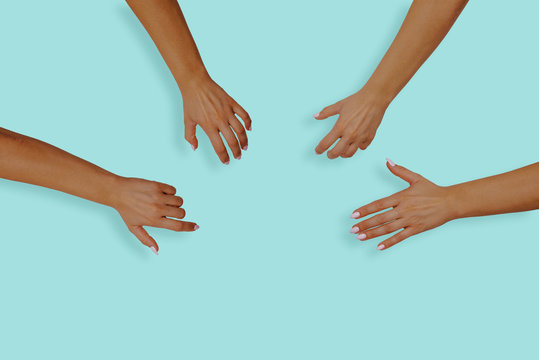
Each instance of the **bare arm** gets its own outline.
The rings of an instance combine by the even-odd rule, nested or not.
[[[449,221],[459,218],[490,215],[539,209],[539,162],[513,171],[498,175],[447,187],[441,187],[431,182],[420,175],[413,172],[388,160],[387,167],[391,172],[409,183],[410,187],[393,195],[373,202],[357,209],[352,213],[352,218],[357,219],[386,210],[354,225],[351,232],[357,235],[358,240],[366,240],[402,230],[379,244],[378,249],[382,250],[390,247],[413,235],[435,228]]]
[[[414,0],[404,21],[393,42],[369,80],[360,91],[336,103],[325,108],[320,113],[313,115],[317,119],[325,119],[331,116],[340,115],[334,127],[316,148],[316,152],[320,154],[326,151],[337,141],[336,145],[327,154],[329,158],[350,157],[354,155],[358,148],[364,150],[370,145],[382,120],[387,107],[442,41],[467,3],[467,0]]]
[[[5,129],[0,128],[0,178],[32,184],[57,190],[111,207],[117,210],[132,233],[145,245],[157,252],[158,246],[154,239],[144,230],[143,225],[161,227],[177,231],[191,231],[196,230],[196,224],[167,218],[181,218],[185,217],[185,211],[181,209],[182,199],[175,195],[176,191],[172,186],[156,182],[141,179],[120,177],[84,160],[46,143]]]
[[[245,129],[251,130],[251,120],[247,112],[218,85],[211,79],[203,63],[195,43],[177,1],[173,0],[127,0],[128,4],[141,22],[153,40],[179,86],[183,98],[184,108],[185,137],[195,151],[198,146],[196,135],[196,125],[200,126],[210,139],[215,151],[223,163],[229,164],[230,158],[221,137],[223,136],[236,159],[241,159],[242,150],[247,150],[248,142]],[[243,126],[236,116],[236,114],[245,122]]]

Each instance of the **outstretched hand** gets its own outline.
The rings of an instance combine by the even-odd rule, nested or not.
[[[251,120],[248,113],[216,83],[210,79],[198,81],[190,86],[186,86],[182,88],[185,128],[185,138],[191,145],[194,151],[198,146],[198,141],[196,135],[196,125],[200,126],[208,136],[215,151],[222,163],[229,165],[230,157],[220,135],[223,135],[234,157],[239,160],[243,151],[247,150],[248,144],[246,129],[251,130]],[[244,125],[239,121],[236,114],[243,120]]]
[[[362,221],[353,226],[351,233],[357,234],[358,240],[368,240],[397,231],[402,230],[377,245],[379,250],[387,249],[411,236],[440,226],[454,218],[454,211],[452,210],[448,188],[439,186],[431,182],[420,175],[394,163],[388,159],[386,165],[393,174],[408,182],[411,186],[404,190],[356,209],[350,217],[358,219],[389,209]]]
[[[384,101],[363,89],[358,92],[332,105],[326,107],[321,112],[314,115],[315,119],[322,120],[335,115],[340,115],[330,132],[323,138],[315,149],[316,153],[321,154],[328,150],[336,141],[337,143],[327,154],[328,158],[333,159],[339,157],[348,158],[353,156],[358,149],[365,150],[371,143],[381,122],[389,103]]]
[[[175,196],[176,192],[175,188],[167,184],[135,178],[120,178],[118,186],[117,197],[115,201],[114,207],[119,213],[131,233],[143,244],[148,247],[156,254],[158,254],[159,247],[154,238],[150,236],[143,226],[148,226],[162,228],[180,232],[197,230],[199,227],[196,223],[177,220],[185,217],[185,210],[181,208],[183,201],[181,197]]]

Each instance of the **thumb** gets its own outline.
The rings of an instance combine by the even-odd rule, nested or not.
[[[407,182],[411,185],[422,179],[422,176],[409,170],[403,166],[397,165],[392,161],[390,159],[386,158],[386,165],[391,172],[395,175],[399,177]]]
[[[196,123],[190,120],[186,120],[185,123],[185,138],[191,145],[194,151],[198,148],[198,142],[196,136]]]
[[[129,229],[137,238],[140,242],[151,249],[154,253],[154,254],[158,255],[159,248],[156,242],[147,232],[142,226],[136,225],[137,226],[133,226],[129,227]]]
[[[324,108],[320,113],[314,114],[314,118],[318,120],[322,120],[327,118],[331,116],[337,115],[339,112],[339,108],[337,104],[333,104]]]

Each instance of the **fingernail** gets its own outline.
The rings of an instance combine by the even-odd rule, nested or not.
[[[358,212],[354,212],[351,216],[351,218],[356,219],[360,217],[360,213]]]
[[[195,146],[191,144],[191,146],[194,152],[196,149],[196,147]]]
[[[196,224],[194,227],[194,229],[195,231],[199,229],[200,228],[199,225]]]
[[[242,148],[245,152],[248,148],[248,145],[247,145]]]
[[[230,161],[227,161],[223,164],[228,165],[229,165]]]
[[[320,114],[321,113],[317,113],[312,116],[315,118],[317,118]]]
[[[395,164],[391,159],[387,158],[386,159],[387,163],[389,163],[389,165],[393,167],[394,165],[395,167]]]
[[[242,159],[241,158],[241,154],[237,157],[234,157],[238,160]]]
[[[359,232],[359,228],[357,227],[353,227],[350,231],[350,233],[355,233]]]
[[[246,129],[249,131],[253,130],[252,129],[252,126],[250,126]]]
[[[383,244],[379,244],[381,245],[378,245],[377,249],[379,250],[383,250],[385,247],[385,245]]]
[[[150,248],[155,255],[158,255],[158,252],[155,247],[151,246],[153,247],[150,247]]]
[[[362,240],[366,239],[367,235],[366,237],[366,234],[362,233],[363,234],[359,234],[357,237],[357,239]]]

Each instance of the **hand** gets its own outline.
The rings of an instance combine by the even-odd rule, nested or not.
[[[142,226],[149,226],[163,228],[175,231],[196,231],[199,227],[196,223],[174,220],[185,218],[185,210],[181,208],[183,201],[181,197],[175,196],[176,192],[175,188],[166,184],[135,178],[119,178],[117,184],[115,192],[115,199],[113,207],[117,210],[130,231],[140,242],[149,247],[157,256],[159,248],[155,240],[146,231]]]
[[[431,182],[420,175],[394,163],[388,159],[387,166],[392,173],[409,183],[410,187],[391,196],[373,202],[355,210],[351,217],[357,219],[370,215],[389,208],[393,208],[360,222],[352,228],[351,233],[358,234],[357,239],[366,240],[391,233],[400,229],[404,229],[377,245],[379,250],[387,249],[411,236],[437,227],[455,218],[454,213],[450,205],[450,192],[449,188],[439,186]]]
[[[223,135],[227,143],[235,158],[239,160],[241,157],[241,150],[247,150],[248,146],[248,141],[245,129],[251,130],[251,120],[247,112],[218,85],[212,79],[206,79],[197,81],[182,89],[184,111],[185,129],[185,138],[191,145],[194,151],[198,146],[198,142],[196,136],[196,126],[199,125],[208,136],[221,162],[228,165],[230,160],[227,150],[220,135]],[[243,120],[245,127],[240,123],[235,113]]]
[[[351,157],[356,153],[357,149],[365,150],[371,143],[381,122],[389,103],[385,101],[364,89],[338,102],[323,109],[321,112],[314,115],[315,119],[322,120],[338,114],[340,115],[331,131],[324,137],[315,149],[316,153],[321,154],[323,153],[338,140],[338,142],[327,154],[328,158],[333,159],[340,157],[347,158]]]

